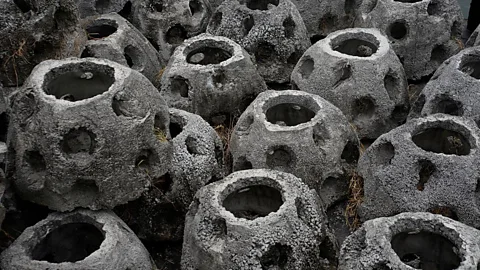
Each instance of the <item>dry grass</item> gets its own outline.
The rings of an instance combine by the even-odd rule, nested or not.
[[[160,81],[166,68],[167,67],[163,67],[157,74],[155,78],[155,80]]]
[[[225,164],[229,164],[231,156],[230,153],[230,142],[236,121],[238,120],[238,117],[231,116],[230,120],[226,126],[222,124],[215,126],[214,129],[217,133],[221,140],[222,140],[224,151],[223,159]]]
[[[361,226],[361,223],[357,212],[360,205],[363,201],[364,196],[363,187],[363,181],[362,177],[358,175],[357,171],[353,171],[350,175],[349,190],[349,197],[346,208],[345,213],[345,217],[346,223],[351,230],[355,230]]]
[[[162,142],[167,142],[168,140],[167,134],[164,132],[166,131],[164,131],[159,128],[155,127],[154,130],[155,137],[161,142],[164,143]]]
[[[4,68],[6,69],[8,64],[11,63],[14,71],[16,83],[18,87],[18,80],[17,63],[18,59],[22,59],[26,62],[29,63],[29,61],[25,58],[26,40],[23,40],[19,42],[17,49],[14,50],[7,58],[4,64]],[[12,47],[16,47],[13,43],[11,39],[10,42]]]

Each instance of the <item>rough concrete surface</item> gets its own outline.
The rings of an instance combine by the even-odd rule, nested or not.
[[[130,8],[131,8],[131,0],[74,0],[78,7],[80,17],[83,18],[91,16],[112,13],[116,12],[120,13],[124,12]]]

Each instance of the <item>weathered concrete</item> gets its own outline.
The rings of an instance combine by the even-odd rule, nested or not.
[[[17,92],[11,100],[12,110],[10,122],[12,133],[9,147],[15,150],[14,161],[14,179],[16,190],[23,198],[59,211],[71,210],[76,207],[86,207],[94,209],[107,208],[138,198],[145,189],[151,185],[151,181],[165,174],[170,164],[172,147],[169,141],[169,113],[165,103],[154,86],[140,73],[111,61],[92,58],[78,59],[73,58],[59,61],[46,61],[37,66],[22,89]]]
[[[473,120],[442,114],[435,114],[430,116],[409,121],[404,125],[378,138],[366,151],[359,161],[358,166],[358,172],[364,179],[364,199],[359,212],[362,219],[367,220],[384,216],[389,216],[403,212],[429,212],[442,213],[473,227],[480,228],[479,185],[480,174],[476,167],[479,157],[479,149],[480,131]]]
[[[311,188],[317,190],[327,206],[346,195],[348,188],[348,176],[355,167],[359,156],[359,143],[356,134],[341,111],[330,103],[318,96],[295,90],[275,91],[270,90],[260,94],[257,98],[240,117],[231,136],[230,149],[233,159],[233,171],[255,168],[256,169],[265,168],[283,171],[294,174]]]
[[[171,55],[176,47],[183,43],[185,39],[195,36],[205,31],[212,12],[209,0],[148,0],[136,0],[132,2],[131,21],[157,48],[164,62],[168,62]]]
[[[474,32],[473,32],[468,40],[465,45],[467,47],[471,47],[480,46],[480,24]]]
[[[57,59],[80,55],[86,40],[86,35],[80,27],[77,8],[73,0],[26,0],[24,1],[0,1],[0,34],[3,38],[0,41],[0,82],[5,86],[13,86],[22,85],[34,67],[41,62],[48,59]]]
[[[145,270],[156,269],[152,259],[143,245],[127,225],[113,213],[109,211],[76,210],[68,213],[52,213],[47,218],[28,228],[17,238],[13,244],[0,255],[0,268],[4,270],[49,270],[53,269],[64,270],[89,270],[100,269],[111,270],[115,269],[122,270],[134,269]]]
[[[166,62],[163,62],[160,55],[150,42],[131,24],[125,19],[117,14],[113,13],[105,15],[89,17],[82,21],[82,25],[88,35],[88,41],[81,57],[92,57],[108,59],[129,67],[141,73],[151,81],[155,83],[158,78],[159,71],[166,66]]]
[[[463,224],[439,215],[435,215],[428,213],[404,213],[391,217],[384,217],[368,221],[353,234],[349,236],[342,246],[338,270],[350,270],[354,269],[363,270],[397,269],[401,270],[418,269],[456,269],[461,270],[476,269],[480,262],[479,231]]]
[[[480,47],[474,47],[463,50],[458,54],[445,61],[439,68],[424,88],[412,107],[409,117],[411,118],[424,116],[436,113],[442,113],[459,116],[470,117],[480,115],[480,94],[478,90],[480,87]]]
[[[407,82],[404,70],[399,60],[390,46],[387,38],[375,29],[365,29],[355,28],[334,32],[308,49],[293,70],[291,78],[293,83],[301,90],[321,96],[342,110],[349,120],[356,128],[359,138],[373,139],[403,123],[407,116],[409,108]]]
[[[433,73],[440,65],[444,61],[453,55],[459,52],[462,46],[461,38],[464,22],[458,2],[453,0],[366,0],[358,7],[355,26],[359,27],[378,28],[388,36],[396,53],[402,62],[408,79],[416,80]]]
[[[119,13],[126,12],[131,6],[131,0],[75,0],[78,7],[80,17],[83,18],[91,16],[112,13]],[[124,15],[129,15],[128,13]]]
[[[122,217],[125,210],[130,213],[126,224],[136,229],[137,234],[141,239],[161,241],[173,241],[182,240],[185,216],[196,192],[208,183],[214,182],[224,177],[221,170],[223,158],[223,149],[222,142],[213,128],[198,115],[175,109],[170,109],[170,130],[172,135],[173,153],[172,163],[168,173],[163,177],[155,181],[149,191],[145,192],[140,199],[130,202],[119,213]]]
[[[220,5],[212,16],[206,32],[216,35],[228,37],[238,43],[250,53],[256,60],[258,66],[258,70],[267,83],[288,83],[293,68],[301,56],[310,45],[306,29],[301,16],[294,4],[289,0],[274,0],[264,1],[248,0],[244,1],[234,0],[226,0]]]
[[[337,245],[328,228],[325,214],[317,194],[301,182],[301,180],[290,174],[271,170],[247,170],[231,174],[223,180],[204,187],[197,193],[187,215],[182,258],[182,269],[214,270],[235,269],[329,269],[330,264],[335,264]]]
[[[176,49],[162,76],[160,90],[170,106],[200,115],[209,122],[219,124],[226,120],[229,120],[229,116],[240,115],[258,94],[266,90],[265,82],[258,73],[248,54],[240,45],[225,37],[202,34],[186,41]]]

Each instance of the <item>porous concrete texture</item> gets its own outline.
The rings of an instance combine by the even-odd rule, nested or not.
[[[112,13],[120,13],[124,12],[130,8],[132,4],[130,0],[74,0],[78,7],[80,18],[85,18],[91,16]],[[124,14],[127,15],[129,14]]]
[[[221,169],[223,158],[223,149],[222,142],[213,128],[204,120],[200,116],[176,109],[170,109],[170,126],[173,148],[173,158],[168,174],[154,182],[149,191],[144,193],[140,199],[128,203],[120,212],[121,217],[126,210],[131,214],[127,219],[127,224],[132,227],[141,239],[160,241],[173,241],[182,240],[185,216],[196,192],[205,185],[223,178]]]
[[[477,269],[480,262],[479,231],[454,220],[438,215],[424,213],[404,213],[390,217],[384,217],[368,221],[359,229],[347,238],[342,247],[340,254],[338,270],[350,270],[354,269],[366,270],[392,269],[399,270],[422,269],[450,269],[465,270]]]
[[[309,36],[312,43],[324,38],[329,34],[335,31],[342,29],[353,27],[355,13],[358,6],[358,0],[333,0],[328,1],[310,0],[290,0],[295,4],[301,15],[306,27]]]
[[[390,46],[387,38],[376,29],[367,29],[353,28],[334,32],[324,39],[316,43],[305,52],[293,71],[291,77],[292,81],[300,90],[318,95],[340,108],[347,118],[355,127],[360,139],[373,139],[403,123],[407,117],[409,106],[407,86],[408,86],[404,70],[398,58]]]
[[[267,83],[288,83],[293,68],[299,59],[305,51],[311,44],[308,38],[305,25],[299,12],[293,3],[289,0],[225,0],[217,9],[213,15],[207,28],[207,32],[216,35],[228,37],[238,43],[250,53],[256,60],[258,70]]]
[[[439,113],[468,117],[480,115],[480,94],[477,89],[480,89],[480,47],[474,47],[463,50],[458,54],[450,58],[443,63],[435,73],[420,94],[413,106],[409,116],[410,118],[421,117],[432,114]]]
[[[0,255],[0,268],[4,270],[49,270],[53,269],[70,270],[95,270],[99,269],[112,270],[126,270],[130,269],[151,270],[156,268],[148,252],[138,238],[125,223],[112,212],[106,211],[77,210],[69,213],[52,213],[47,218],[28,228],[19,236],[11,246]]]
[[[114,13],[105,15],[88,17],[82,21],[83,27],[87,33],[88,37],[88,41],[81,57],[92,57],[108,59],[129,67],[141,73],[152,82],[156,81],[161,70],[167,64],[161,58],[159,53],[147,39],[131,24],[125,19],[117,14]]]
[[[440,65],[444,61],[460,51],[462,47],[461,36],[464,23],[459,5],[456,0],[367,0],[362,2],[357,11],[355,27],[378,28],[388,36],[396,53],[402,62],[408,79],[417,80],[432,74]]]
[[[467,47],[471,47],[480,46],[480,25],[479,25],[476,30],[472,33],[470,37],[467,41],[465,45]]]
[[[36,65],[47,59],[57,59],[74,56],[79,56],[86,41],[86,35],[80,27],[77,8],[73,0],[30,0],[26,1],[0,1],[0,11],[2,15],[0,19],[0,36],[5,37],[0,40],[0,82],[5,86],[17,86],[22,84]]]
[[[172,147],[170,140],[168,108],[155,87],[140,73],[109,60],[91,58],[44,61],[36,67],[22,89],[16,92],[11,101],[10,134],[8,145],[14,152],[14,168],[13,179],[16,192],[23,198],[59,211],[71,210],[77,207],[87,207],[92,209],[107,208],[138,198],[155,179],[165,174],[170,166]]]
[[[367,220],[379,217],[388,216],[403,212],[426,212],[443,213],[468,225],[480,229],[479,186],[480,175],[476,166],[479,157],[478,148],[480,137],[480,131],[473,120],[444,114],[435,114],[424,118],[414,119],[388,133],[381,136],[367,149],[358,162],[358,171],[364,180],[364,199],[359,212],[362,219]]]
[[[3,197],[5,191],[6,185],[6,180],[4,172],[4,168],[0,168],[0,228],[1,228],[4,218],[5,218],[6,210],[2,203]],[[0,151],[2,151],[1,148]]]
[[[233,115],[240,115],[255,98],[260,93],[266,90],[266,84],[256,69],[248,53],[238,44],[227,38],[208,34],[202,34],[186,41],[176,49],[162,75],[160,91],[170,106],[200,115],[209,122],[220,124]]]
[[[171,55],[176,47],[183,43],[185,39],[195,36],[205,31],[212,12],[209,0],[136,0],[132,2],[131,21],[157,48],[164,62],[168,62]]]
[[[228,176],[223,180],[204,187],[197,193],[187,215],[183,247],[182,270],[265,269],[326,269],[336,262],[337,244],[329,229],[322,205],[317,194],[302,183],[300,179],[290,174],[271,170],[260,169],[236,172]]]
[[[327,101],[316,95],[294,90],[276,91],[269,90],[261,94],[257,98],[240,117],[231,136],[230,149],[233,160],[233,171],[265,168],[283,171],[294,174],[311,188],[319,192],[326,206],[328,206],[346,195],[348,190],[349,175],[355,167],[359,156],[359,144],[357,136],[345,117],[339,109]]]

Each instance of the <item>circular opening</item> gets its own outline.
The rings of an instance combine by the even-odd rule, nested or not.
[[[93,22],[92,25],[86,28],[88,39],[89,40],[96,40],[105,38],[111,35],[117,31],[117,24],[115,21],[102,19],[103,20],[98,20]]]
[[[332,49],[341,53],[353,56],[364,57],[368,57],[376,53],[378,49],[378,42],[375,36],[368,34],[364,33],[360,33],[356,35],[350,35],[351,37],[346,37],[342,36],[337,37],[336,39],[332,41]]]
[[[267,121],[273,124],[284,126],[295,126],[304,123],[309,122],[317,114],[308,108],[298,104],[294,103],[282,103],[269,108],[266,112],[266,117]]]
[[[184,27],[178,24],[172,27],[166,32],[165,37],[167,43],[173,45],[179,45],[183,43],[183,42],[187,37],[187,32]]]
[[[150,3],[150,8],[153,10],[151,11],[158,12],[162,12],[163,10],[163,0],[151,0]]]
[[[279,2],[279,0],[247,0],[246,6],[250,9],[255,10],[268,10],[269,5],[278,6]]]
[[[35,246],[32,252],[32,260],[45,261],[52,263],[74,262],[82,260],[87,257],[98,249],[105,238],[103,232],[93,225],[88,223],[72,223],[68,224],[62,225],[50,232]]]
[[[476,55],[468,54],[464,56],[460,65],[460,70],[464,73],[476,79],[480,79],[480,55]]]
[[[407,27],[406,22],[402,21],[398,21],[393,23],[392,23],[389,28],[388,32],[391,37],[398,40],[402,39],[406,36],[408,32],[408,28]]]
[[[416,269],[436,269],[447,270],[456,269],[460,266],[461,260],[455,251],[459,249],[448,239],[438,234],[424,231],[418,232],[402,232],[394,236],[391,241],[391,246],[402,262]]]
[[[143,69],[143,59],[142,52],[137,48],[131,45],[129,45],[125,47],[124,52],[124,56],[128,66],[131,68],[139,71]]]
[[[229,194],[223,201],[223,207],[237,218],[244,218],[249,220],[253,220],[259,217],[264,217],[273,212],[277,211],[283,203],[282,195],[279,190],[265,185],[252,185],[247,187],[237,190]]]
[[[447,129],[440,127],[431,127],[419,132],[412,137],[413,142],[419,147],[426,151],[437,153],[441,153],[449,155],[469,155],[471,147],[469,141],[463,135],[458,132]]]
[[[212,64],[218,64],[222,62],[227,60],[232,57],[232,53],[224,49],[218,47],[208,46],[198,48],[190,52],[187,56],[187,62],[191,64],[207,65]]]
[[[81,128],[77,129],[73,129],[68,132],[64,137],[62,143],[62,149],[65,153],[72,154],[81,153],[83,152],[91,154],[93,153],[96,145],[95,137],[96,138],[94,133],[90,131],[85,128]]]
[[[45,75],[44,90],[46,94],[53,95],[58,99],[61,99],[73,102],[90,98],[101,94],[109,90],[110,87],[115,81],[113,68],[105,65],[101,65],[88,62],[84,62],[80,63],[70,64],[53,69]]]

